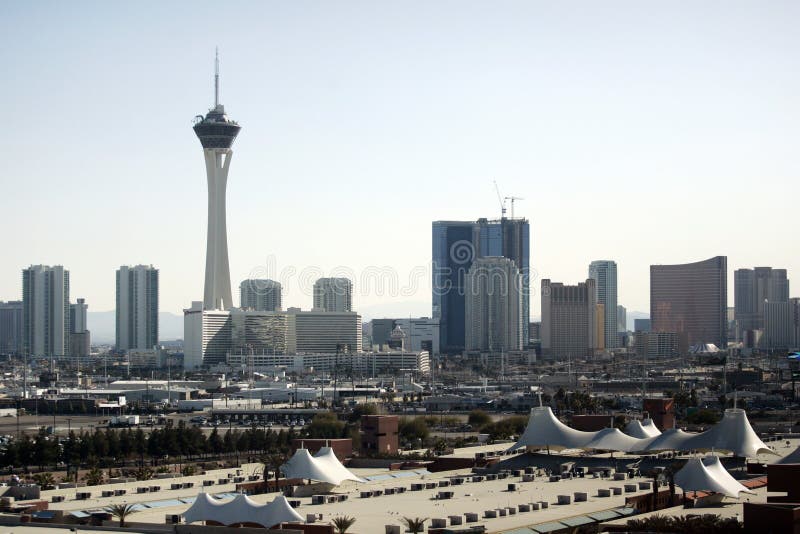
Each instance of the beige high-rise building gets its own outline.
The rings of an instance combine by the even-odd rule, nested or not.
[[[520,272],[513,260],[503,257],[485,257],[476,259],[467,273],[465,283],[465,349],[469,351],[498,352],[517,351],[523,349],[523,305],[522,284]]]
[[[561,283],[552,282],[548,279],[542,280],[541,297],[542,307],[541,342],[543,357],[549,359],[585,358],[593,356],[596,351],[603,348],[602,340],[599,336],[605,322],[598,307],[595,280],[589,279],[576,285],[565,285]]]
[[[352,312],[352,298],[353,286],[352,281],[346,278],[320,278],[315,283],[313,287],[313,309],[328,312]]]

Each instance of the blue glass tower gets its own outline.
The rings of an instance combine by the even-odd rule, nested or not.
[[[527,219],[505,218],[498,220],[479,219],[475,221],[433,221],[432,226],[432,291],[433,317],[439,320],[440,330],[440,352],[452,354],[463,352],[465,345],[465,277],[475,259],[480,257],[501,256],[513,260],[520,271],[522,282],[522,301],[523,342],[526,346],[529,340],[530,294],[530,246],[529,223]]]

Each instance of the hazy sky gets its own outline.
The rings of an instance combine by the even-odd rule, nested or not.
[[[431,220],[497,217],[500,211],[492,180],[497,180],[503,195],[520,196],[515,213],[531,219],[531,262],[538,276],[572,284],[586,277],[591,259],[615,259],[619,266],[619,302],[632,310],[649,311],[649,264],[693,261],[728,255],[729,301],[733,303],[732,270],[757,264],[788,268],[796,296],[800,282],[797,211],[800,141],[800,3],[790,1],[552,2],[383,1],[319,2],[3,2],[0,18],[1,101],[5,126],[0,132],[3,230],[0,269],[0,300],[21,298],[21,268],[33,263],[64,264],[71,272],[72,299],[85,296],[92,312],[115,308],[114,270],[121,264],[152,263],[161,270],[161,310],[175,312],[202,298],[207,204],[203,156],[191,122],[212,104],[213,47],[220,46],[223,104],[243,128],[235,144],[228,189],[229,248],[233,286],[250,274],[284,278],[284,305],[310,307],[310,285],[317,276],[353,272],[356,282],[355,305],[366,314],[430,315]],[[366,272],[388,281],[382,291],[361,281]],[[397,273],[396,288],[388,287],[390,267]],[[540,314],[537,289],[531,315]]]

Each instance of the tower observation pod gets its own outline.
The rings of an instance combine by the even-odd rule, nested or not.
[[[232,156],[232,145],[241,128],[237,123],[226,116],[224,106],[219,103],[219,63],[217,55],[215,62],[215,97],[214,106],[205,116],[199,115],[195,118],[194,130],[202,145],[205,159],[208,187],[208,210],[207,243],[204,295],[204,309],[224,310],[233,307],[227,242],[226,219],[226,189],[228,173]]]

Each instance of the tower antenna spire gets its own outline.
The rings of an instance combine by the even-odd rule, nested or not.
[[[215,109],[219,104],[219,63],[218,46],[215,49],[215,100],[214,98]]]

